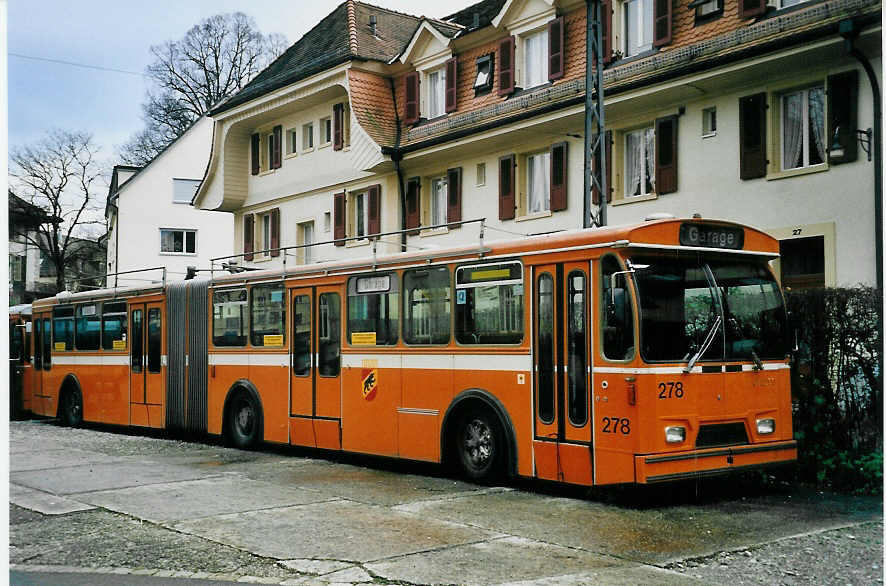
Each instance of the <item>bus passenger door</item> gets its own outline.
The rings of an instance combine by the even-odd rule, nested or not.
[[[539,478],[582,484],[591,484],[590,428],[589,424],[588,343],[587,311],[588,303],[588,263],[562,263],[536,267],[533,276],[533,322],[535,462],[535,473]]]
[[[133,404],[144,404],[145,400],[144,350],[145,334],[145,308],[144,304],[130,306],[129,314],[130,350],[130,419],[133,423]]]
[[[290,425],[290,440],[292,444],[331,449],[340,449],[341,388],[340,383],[341,355],[341,296],[337,287],[317,287],[293,289],[291,293],[292,319]]]
[[[165,396],[164,387],[164,372],[166,363],[163,345],[164,338],[163,331],[164,318],[163,313],[163,304],[159,302],[146,304],[146,352],[145,389],[145,403],[152,405],[161,405]]]
[[[164,419],[162,408],[164,394],[163,325],[163,305],[159,302],[131,305],[129,310],[130,330],[130,425],[149,427],[162,427]]]

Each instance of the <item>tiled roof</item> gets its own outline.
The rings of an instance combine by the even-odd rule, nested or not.
[[[237,93],[211,111],[210,115],[215,115],[279,88],[328,69],[351,59],[374,60],[387,62],[402,51],[411,38],[421,19],[414,16],[350,0],[346,0],[328,15]],[[369,23],[370,14],[377,18],[376,35],[372,34]]]
[[[473,28],[474,24],[474,15],[479,14],[479,29],[488,26],[504,5],[507,0],[483,0],[444,18],[442,20],[453,22],[468,28]]]

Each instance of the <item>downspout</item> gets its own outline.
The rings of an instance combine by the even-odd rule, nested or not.
[[[117,204],[114,204],[115,226],[115,247],[114,270],[115,274],[119,272],[119,237],[120,229],[119,208]],[[118,277],[116,274],[114,287],[116,288],[118,284]],[[119,198],[117,195],[117,200],[119,203]]]
[[[400,209],[400,230],[404,230],[401,234],[401,252],[407,252],[407,235],[405,231],[406,206],[404,185],[402,171],[400,164],[402,158],[402,154],[400,150],[401,132],[401,128],[393,78],[389,78],[389,82],[395,114],[395,125],[396,131],[394,148],[389,151],[397,174]]]
[[[871,138],[873,145],[874,162],[875,248],[876,276],[878,292],[881,300],[877,307],[878,318],[877,327],[880,345],[882,345],[884,332],[882,295],[884,290],[883,259],[883,214],[882,191],[882,140],[881,136],[882,110],[880,89],[875,72],[868,58],[855,45],[855,38],[859,35],[854,20],[850,19],[840,22],[839,31],[845,40],[845,44],[848,54],[857,60],[867,75],[871,87],[873,102],[873,134]],[[883,382],[884,356],[880,351],[878,363],[877,395],[880,400],[876,412],[882,414]],[[851,140],[857,140],[854,135]]]

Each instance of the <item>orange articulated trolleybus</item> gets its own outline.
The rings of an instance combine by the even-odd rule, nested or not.
[[[507,474],[578,484],[649,483],[784,463],[797,459],[792,429],[786,313],[782,294],[768,264],[778,253],[778,241],[753,228],[721,221],[664,219],[634,225],[559,233],[490,244],[418,252],[218,276],[163,285],[60,295],[33,303],[33,411],[72,424],[87,421],[224,435],[234,446],[247,447],[262,441],[458,465],[468,477],[480,479]]]

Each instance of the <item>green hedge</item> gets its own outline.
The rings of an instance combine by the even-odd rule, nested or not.
[[[792,366],[793,423],[799,450],[799,459],[796,471],[799,481],[815,483],[822,487],[859,494],[881,494],[883,462],[883,405],[882,382],[879,366],[882,349],[878,328],[883,295],[876,288],[860,287],[791,291],[786,294],[791,324],[797,333],[797,347]]]

